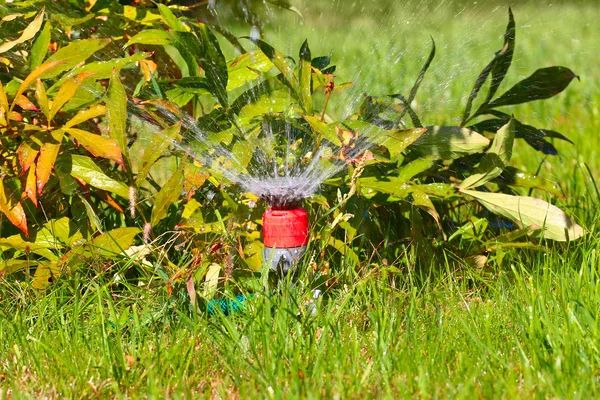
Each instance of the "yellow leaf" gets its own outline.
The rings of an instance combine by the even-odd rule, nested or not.
[[[60,88],[50,108],[50,112],[49,119],[52,119],[56,114],[63,106],[66,102],[70,100],[75,94],[77,90],[84,80],[94,74],[91,72],[84,72],[72,78],[65,82]]]
[[[42,22],[45,9],[45,6],[37,15],[31,23],[27,27],[23,32],[19,38],[11,41],[7,41],[0,45],[0,53],[3,53],[11,49],[16,45],[24,42],[34,37],[41,27]]]

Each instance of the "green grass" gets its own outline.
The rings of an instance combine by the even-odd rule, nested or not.
[[[569,196],[557,202],[590,231],[587,237],[573,244],[550,244],[547,250],[514,250],[493,258],[487,270],[466,269],[449,254],[429,275],[402,258],[392,265],[377,256],[356,266],[346,262],[333,267],[336,282],[321,301],[315,316],[309,316],[306,303],[311,291],[300,286],[277,297],[255,296],[246,312],[227,317],[192,313],[183,283],[179,283],[170,297],[159,278],[152,278],[143,286],[129,287],[105,273],[72,273],[43,294],[6,279],[0,281],[0,397],[26,398],[152,397],[362,398],[366,397],[501,398],[596,398],[600,389],[600,249],[598,198],[592,178],[600,183],[599,136],[600,78],[598,74],[600,33],[595,28],[600,12],[593,4],[542,6],[529,3],[514,9],[517,22],[517,48],[514,63],[500,93],[538,68],[553,65],[569,66],[582,77],[557,98],[514,108],[514,113],[530,124],[558,130],[573,140],[575,145],[556,143],[562,156],[546,159],[541,168],[542,176],[559,181]],[[506,8],[483,5],[463,10],[456,2],[438,9],[420,9],[411,1],[373,17],[369,10],[351,16],[339,10],[345,2],[337,1],[322,12],[308,10],[304,26],[290,15],[278,16],[266,37],[280,49],[294,54],[307,36],[314,54],[331,54],[341,73],[337,81],[352,80],[358,84],[336,100],[333,112],[344,113],[360,93],[381,94],[408,91],[429,51],[429,34],[434,35],[439,53],[417,97],[417,110],[427,124],[457,124],[476,75],[499,48],[506,21]],[[545,157],[519,142],[511,165],[535,170]]]

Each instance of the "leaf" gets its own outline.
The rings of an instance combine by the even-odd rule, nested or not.
[[[44,26],[41,33],[35,41],[31,49],[31,53],[29,61],[29,66],[30,70],[33,70],[39,66],[43,61],[47,53],[51,40],[51,29],[52,27],[50,21],[47,21]]]
[[[109,159],[122,166],[123,166],[123,160],[121,150],[113,139],[108,139],[96,134],[91,133],[80,129],[72,128],[67,128],[66,131],[80,144],[94,156]]]
[[[319,117],[315,116],[306,115],[302,115],[302,118],[308,122],[312,129],[323,136],[327,140],[333,144],[341,147],[342,143],[336,132],[334,124],[327,124],[321,121]]]
[[[561,210],[557,207],[537,198],[522,196],[514,196],[497,193],[487,193],[469,190],[462,190],[463,193],[474,198],[490,211],[498,215],[502,216],[515,222],[524,228],[531,228],[541,230],[541,236],[546,239],[561,241],[574,240],[583,236],[584,232],[583,228],[575,223]]]
[[[411,194],[412,199],[410,202],[414,205],[422,209],[432,216],[436,223],[441,233],[442,227],[440,221],[440,217],[438,213],[435,208],[434,204],[426,193],[422,191],[417,189],[412,191]]]
[[[14,99],[15,103],[23,110],[30,111],[38,111],[38,108],[24,95],[20,95],[19,97]]]
[[[493,71],[493,81],[490,87],[487,98],[478,111],[487,105],[503,79],[512,61],[512,57],[514,50],[514,43],[515,31],[513,14],[509,7],[509,22],[504,36],[505,40],[503,48],[499,51],[488,65],[482,70],[475,83],[471,93],[468,99],[462,121],[460,125],[464,126],[470,118],[470,113],[473,102],[489,75]]]
[[[162,133],[154,135],[151,141],[145,149],[141,161],[141,166],[136,176],[136,186],[140,187],[146,178],[151,168],[160,157],[165,150],[170,146],[179,134],[183,122],[178,122],[172,126],[163,130]]]
[[[502,184],[512,186],[523,187],[533,189],[540,189],[554,196],[565,198],[559,184],[529,173],[521,171],[515,168],[507,167],[495,181]]]
[[[56,62],[61,64],[56,67],[45,72],[41,77],[43,79],[55,78],[60,73],[73,68],[90,57],[93,54],[107,45],[112,40],[108,39],[84,39],[82,40],[74,41],[59,50],[47,59],[43,65]]]
[[[37,102],[45,116],[48,121],[50,119],[49,114],[50,116],[50,108],[48,99],[45,87],[43,82],[38,78],[36,81],[35,97]]]
[[[33,163],[37,157],[39,153],[45,133],[40,132],[36,132],[23,141],[17,150],[17,155],[21,169],[21,174],[27,171]]]
[[[48,263],[39,263],[36,269],[33,280],[32,285],[35,289],[42,290],[46,289],[50,285],[55,282],[60,275],[62,270],[60,263],[56,261]]]
[[[50,251],[46,245],[42,245],[31,242],[25,241],[19,233],[18,235],[14,235],[4,238],[0,238],[0,250],[13,249],[26,253],[31,253],[39,255],[46,258],[50,260],[57,260],[58,258]]]
[[[68,79],[78,74],[86,72],[90,72],[94,73],[94,79],[97,80],[110,78],[115,70],[118,73],[125,67],[130,64],[136,63],[149,57],[150,57],[151,53],[145,52],[140,52],[124,58],[115,59],[108,61],[102,61],[92,62],[73,69],[61,77],[48,91],[52,93],[57,89]]]
[[[172,42],[172,36],[167,32],[163,30],[159,29],[149,29],[140,32],[129,39],[129,41],[122,47],[125,48],[133,44],[156,45],[170,45]]]
[[[307,40],[305,40],[300,50],[299,54],[298,77],[299,98],[301,104],[305,111],[310,113],[312,110],[312,100],[311,93],[312,95],[311,76],[311,53]]]
[[[124,250],[125,250],[132,246],[135,238],[141,231],[139,228],[129,227],[117,228],[100,235],[91,240],[88,246],[85,246],[87,249],[86,253],[91,253],[95,256],[112,257],[118,254],[122,254]]]
[[[9,110],[9,105],[7,96],[4,87],[0,81],[0,114],[4,114],[8,112]]]
[[[127,114],[127,95],[115,69],[113,73],[110,80],[106,104],[106,116],[108,123],[108,129],[110,137],[115,141],[121,150],[121,151],[126,157],[127,151],[127,136],[126,132]]]
[[[105,114],[106,110],[105,106],[100,104],[96,104],[88,109],[79,111],[71,120],[64,124],[64,128],[67,129],[77,125],[90,119],[92,119],[104,114]]]
[[[515,128],[516,124],[513,118],[508,123],[498,130],[490,147],[481,160],[475,172],[463,181],[459,186],[460,189],[472,189],[483,185],[500,175],[507,165],[512,155],[512,151],[515,135]]]
[[[488,223],[487,219],[483,218],[478,218],[473,216],[469,218],[469,221],[459,228],[448,238],[448,242],[452,241],[455,237],[462,237],[468,239],[473,239],[480,240],[482,235],[488,227]]]
[[[487,138],[472,130],[465,128],[449,126],[429,126],[426,131],[410,148],[418,154],[424,156],[445,160],[458,158],[467,155],[481,152],[487,148],[490,142]]]
[[[513,105],[538,100],[550,98],[562,92],[570,83],[574,78],[578,77],[574,72],[565,67],[550,67],[536,70],[531,76],[518,83],[500,97],[488,104],[487,108],[492,108],[509,105]]]
[[[223,107],[228,107],[228,99],[226,90],[228,79],[228,75],[227,64],[217,39],[206,24],[199,23],[197,31],[202,44],[202,52],[194,54],[200,65],[203,68],[212,92]]]
[[[49,117],[51,121],[57,113],[67,101],[69,101],[75,94],[77,90],[84,80],[94,74],[90,72],[84,72],[72,78],[67,81],[61,86],[50,107]]]
[[[186,31],[184,24],[180,22],[178,18],[174,15],[170,8],[163,4],[158,3],[157,6],[162,17],[169,27],[176,31]]]
[[[151,225],[156,226],[160,221],[166,217],[169,206],[174,202],[178,200],[184,183],[183,174],[179,169],[161,189],[155,197],[151,218]]]
[[[17,272],[21,270],[27,270],[34,266],[37,266],[38,262],[30,260],[0,260],[0,276],[7,275]]]
[[[78,241],[80,241],[83,237],[76,224],[66,217],[63,217],[58,219],[54,219],[47,222],[41,227],[36,234],[35,240],[35,244],[48,248],[59,249],[67,246],[71,246]]]
[[[509,8],[509,20],[504,37],[504,47],[495,55],[493,67],[491,71],[491,81],[489,90],[485,100],[484,100],[483,104],[488,104],[492,99],[496,93],[501,83],[505,77],[512,62],[514,52],[516,35],[516,31],[514,17],[511,8]]]
[[[21,203],[15,198],[14,194],[7,190],[4,177],[0,181],[0,212],[6,215],[6,216],[11,223],[18,228],[27,236],[29,236],[26,216]]]
[[[238,88],[261,77],[260,73],[265,73],[272,69],[273,65],[263,52],[259,51],[250,51],[239,56],[227,62],[228,77],[227,92]]]
[[[427,128],[410,128],[412,129],[396,130],[389,131],[390,138],[382,143],[387,148],[390,153],[390,157],[393,158],[399,155],[406,149],[410,146],[424,134],[427,132]]]
[[[275,66],[282,74],[284,83],[288,86],[298,95],[299,92],[298,87],[295,83],[293,69],[284,54],[275,49],[268,44],[261,40],[248,37],[244,37],[252,42],[259,47],[259,48],[265,55]]]
[[[35,164],[34,168],[30,168],[28,172],[25,185],[24,196],[30,199],[33,203],[37,209],[38,205],[36,190],[36,183]]]
[[[41,11],[37,14],[33,21],[28,25],[19,38],[14,40],[5,42],[0,45],[0,54],[8,51],[18,44],[22,43],[28,40],[32,39],[39,30],[42,24],[45,10],[44,6]]]
[[[129,199],[129,187],[124,183],[116,180],[107,176],[98,165],[96,165],[92,159],[88,157],[79,155],[72,155],[71,160],[71,175],[76,178],[81,180],[87,183],[91,186],[113,193],[125,199]]]
[[[219,276],[222,268],[219,264],[214,263],[210,264],[206,273],[204,287],[202,294],[203,297],[207,299],[211,299],[216,292],[219,281]]]
[[[39,78],[44,74],[57,69],[64,65],[59,61],[53,62],[49,61],[41,65],[29,74],[21,84],[14,97],[17,98],[35,82]],[[13,108],[16,103],[13,100],[10,110]]]
[[[64,135],[64,130],[56,130],[47,135],[47,140],[42,145],[40,149],[40,153],[36,167],[37,185],[38,194],[42,195],[42,191],[49,178],[58,154]]]

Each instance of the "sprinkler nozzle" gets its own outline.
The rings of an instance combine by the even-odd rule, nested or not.
[[[309,235],[308,214],[303,208],[270,208],[263,215],[264,259],[264,261],[270,263],[272,270],[279,271],[286,273],[293,268],[304,253],[309,239]]]

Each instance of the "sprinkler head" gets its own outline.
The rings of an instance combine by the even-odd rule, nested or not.
[[[271,270],[286,273],[293,269],[304,253],[309,239],[309,229],[307,212],[301,208],[290,208],[274,207],[267,210],[263,215],[264,258],[265,262],[270,263]]]

